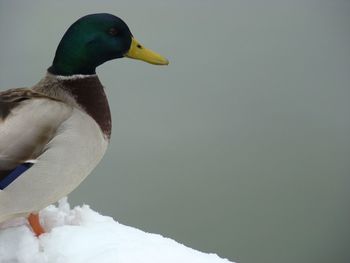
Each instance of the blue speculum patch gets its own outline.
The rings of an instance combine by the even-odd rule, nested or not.
[[[2,190],[6,188],[9,185],[34,164],[31,163],[25,163],[18,165],[16,168],[9,172],[9,174],[4,177],[4,178],[0,180],[0,189]]]

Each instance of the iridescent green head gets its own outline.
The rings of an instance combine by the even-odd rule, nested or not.
[[[88,15],[81,18],[71,25],[64,35],[58,46],[52,66],[48,70],[51,74],[68,76],[78,74],[88,75],[96,73],[96,67],[107,61],[123,57],[128,57],[143,60],[152,64],[165,65],[169,63],[165,58],[146,48],[145,48],[134,39],[128,27],[124,21],[117,17],[110,14],[102,13]]]

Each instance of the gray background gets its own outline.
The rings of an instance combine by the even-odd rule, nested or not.
[[[0,88],[4,89],[35,84],[44,74],[51,62],[58,42],[69,25],[81,16],[89,13],[106,12],[118,15],[128,23],[135,36],[145,45],[167,56],[170,61],[169,67],[158,67],[126,59],[106,63],[98,69],[99,77],[106,87],[112,109],[114,129],[111,144],[106,156],[94,172],[69,198],[73,204],[87,203],[100,212],[112,216],[122,223],[171,237],[191,247],[244,263],[324,263],[348,263],[350,238],[349,186],[350,180],[350,2],[338,0],[326,1],[223,1],[196,0],[166,1],[157,0],[139,1],[42,1],[0,1]]]

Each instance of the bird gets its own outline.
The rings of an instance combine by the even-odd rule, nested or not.
[[[88,14],[80,18],[71,25],[64,34],[56,50],[52,64],[47,70],[45,76],[32,87],[11,89],[0,92],[0,223],[16,217],[26,217],[36,237],[46,232],[40,223],[39,210],[57,201],[71,192],[87,177],[100,161],[105,153],[110,140],[112,126],[110,109],[104,88],[96,73],[96,68],[107,61],[125,57],[140,60],[156,65],[168,65],[169,61],[164,57],[141,44],[132,34],[127,24],[120,18],[114,15],[106,13]]]

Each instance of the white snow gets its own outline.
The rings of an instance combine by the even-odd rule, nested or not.
[[[187,247],[161,235],[146,233],[135,228],[123,225],[106,216],[100,215],[85,205],[71,209],[65,197],[56,206],[52,205],[42,210],[40,214],[43,226],[47,232],[39,237],[35,237],[24,218],[18,218],[2,224],[0,231],[0,263],[113,263],[210,263],[218,263],[231,262],[226,259],[219,258],[216,254],[206,254]]]

